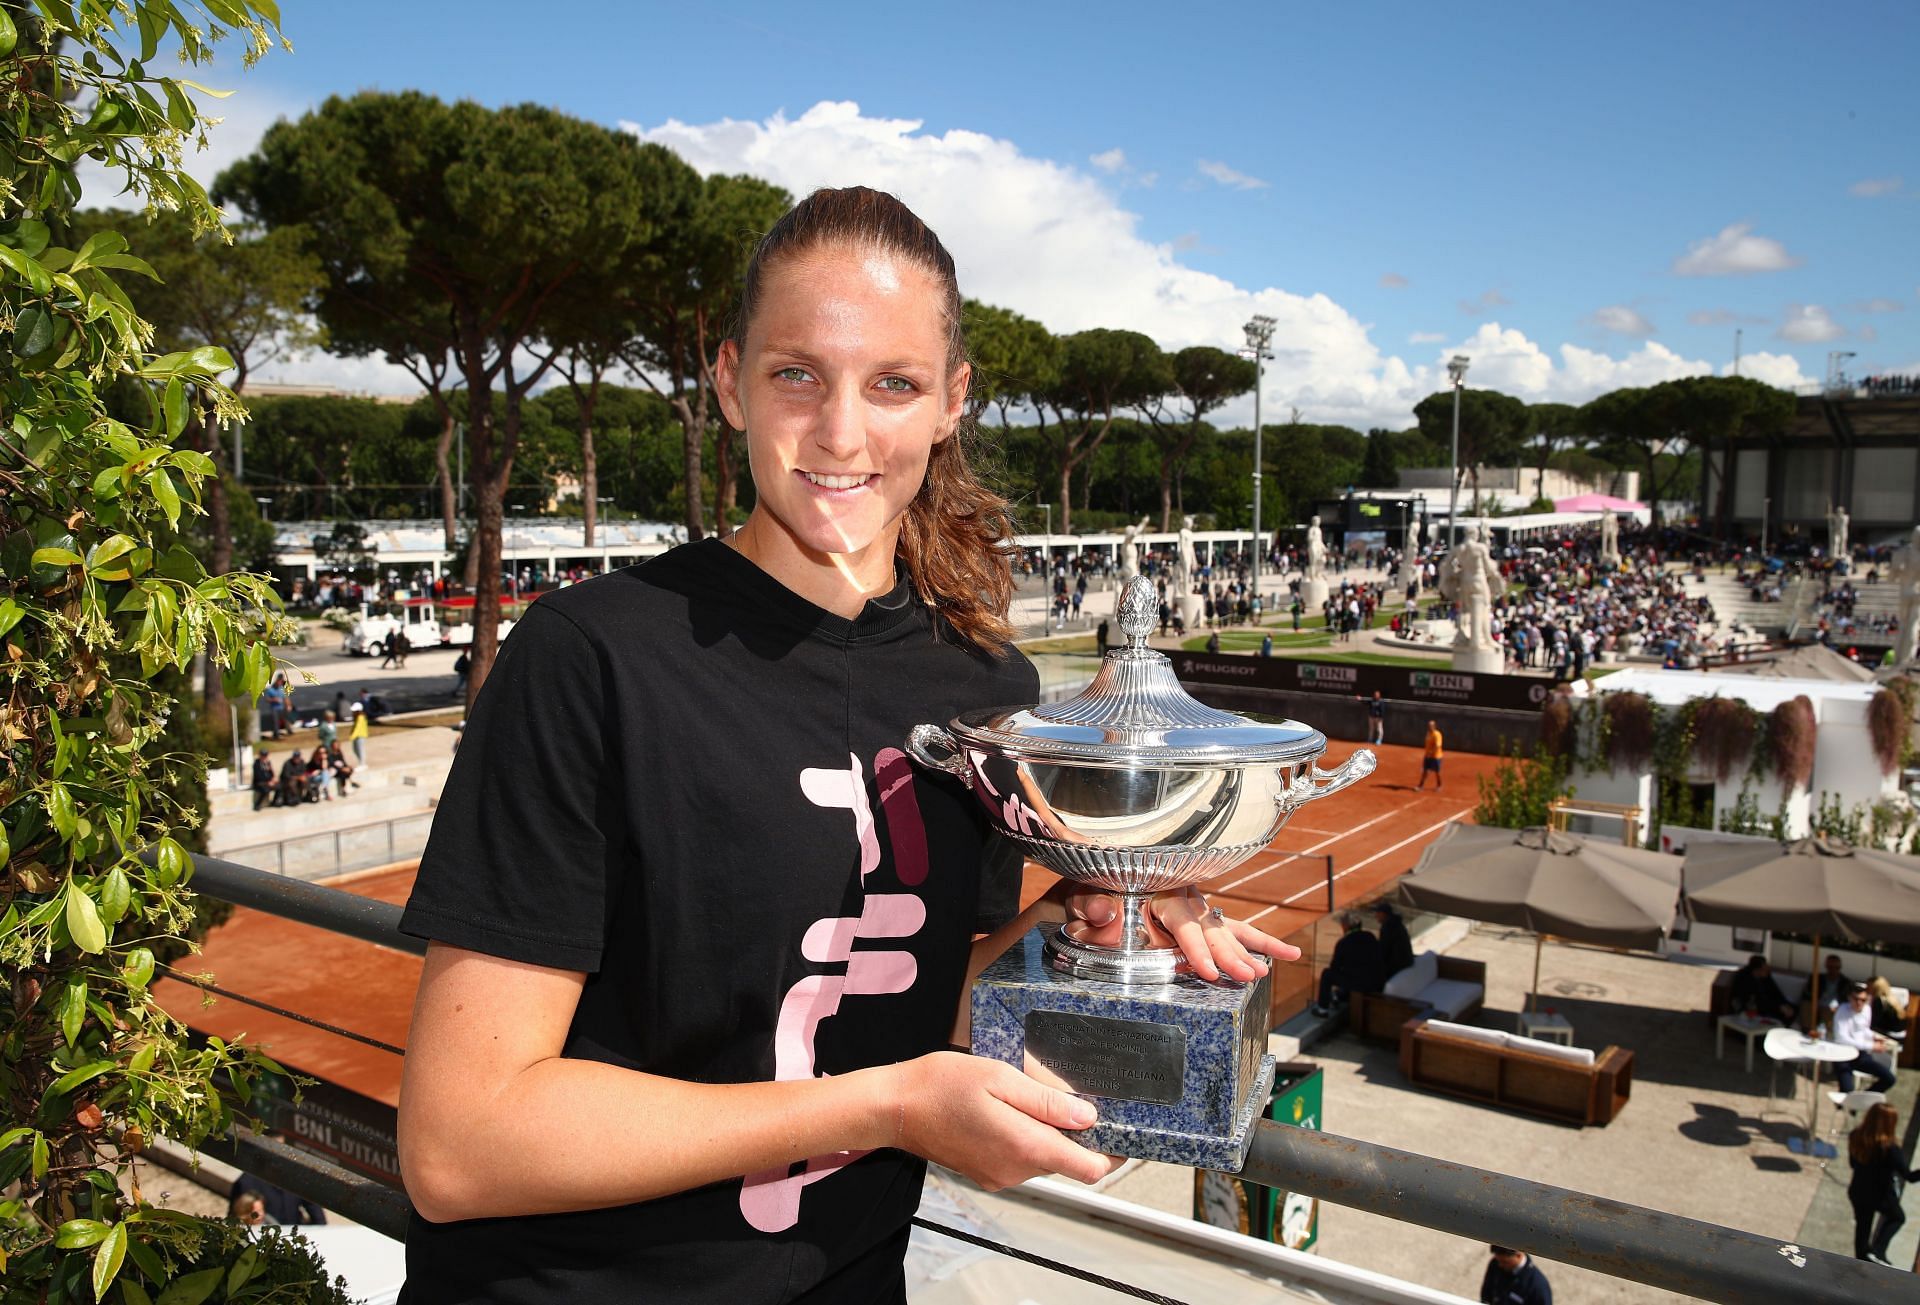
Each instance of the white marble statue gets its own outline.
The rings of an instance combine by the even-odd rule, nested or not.
[[[1417,516],[1410,519],[1407,526],[1404,552],[1406,561],[1410,562],[1419,556],[1421,545],[1421,521]]]
[[[1141,556],[1142,548],[1138,537],[1146,530],[1150,518],[1143,516],[1140,521],[1125,528],[1121,545],[1121,566],[1120,575],[1123,582],[1141,574]]]
[[[1617,568],[1620,562],[1619,539],[1619,529],[1617,516],[1610,511],[1603,515],[1600,525],[1600,537],[1599,560],[1601,567],[1608,569]]]
[[[1326,552],[1320,525],[1321,517],[1315,514],[1311,519],[1306,535],[1306,559],[1304,567],[1304,575],[1308,580],[1324,579],[1325,563]]]
[[[1907,545],[1897,551],[1892,563],[1891,578],[1897,587],[1898,621],[1894,650],[1896,667],[1913,667],[1920,658],[1920,526],[1916,526]]]
[[[1178,538],[1178,582],[1182,592],[1192,591],[1199,570],[1195,548],[1194,537],[1195,518],[1190,515],[1183,516]]]
[[[1849,517],[1845,507],[1837,507],[1830,510],[1828,515],[1829,537],[1829,552],[1832,559],[1839,560],[1848,558],[1849,540]]]
[[[1483,524],[1474,536],[1464,541],[1450,552],[1442,569],[1439,584],[1441,594],[1457,606],[1455,648],[1485,651],[1495,648],[1491,628],[1491,611],[1493,595],[1504,583],[1486,540],[1486,528]]]

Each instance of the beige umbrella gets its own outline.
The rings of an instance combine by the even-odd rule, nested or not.
[[[1619,947],[1652,948],[1666,935],[1674,920],[1681,879],[1679,857],[1538,827],[1519,830],[1455,824],[1428,846],[1412,873],[1398,883],[1397,899],[1413,908],[1528,929],[1536,933]],[[1537,999],[1541,943],[1537,938],[1533,996]]]
[[[1920,857],[1854,846],[1817,836],[1784,843],[1770,841],[1702,842],[1691,845],[1684,859],[1685,908],[1695,921],[1810,934],[1814,939],[1812,974],[1817,982],[1821,938],[1920,944]],[[1809,1021],[1819,1022],[1819,1002],[1810,999]]]

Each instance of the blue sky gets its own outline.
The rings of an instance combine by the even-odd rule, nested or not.
[[[1729,366],[1740,328],[1749,372],[1785,383],[1821,377],[1830,350],[1853,350],[1855,374],[1920,367],[1920,96],[1910,61],[1920,42],[1920,7],[1910,3],[1547,6],[1058,4],[606,6],[587,24],[584,7],[292,0],[283,7],[295,48],[238,77],[218,155],[243,150],[270,118],[358,88],[414,89],[496,103],[532,100],[665,141],[704,170],[753,171],[796,189],[863,179],[895,190],[927,215],[957,254],[967,289],[1067,330],[1098,324],[1144,329],[1167,345],[1233,343],[1251,310],[1281,318],[1268,401],[1318,419],[1399,425],[1456,349],[1476,358],[1472,379],[1534,398],[1580,399],[1615,385]],[[385,384],[359,363],[358,384]]]

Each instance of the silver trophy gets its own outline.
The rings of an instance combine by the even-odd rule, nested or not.
[[[995,831],[1021,845],[1027,856],[1068,879],[1117,894],[1120,910],[1106,926],[1077,921],[1034,929],[982,973],[972,993],[972,1048],[1092,1099],[1100,1118],[1083,1140],[1101,1151],[1234,1171],[1243,1166],[1253,1119],[1266,1104],[1275,1064],[1266,1051],[1271,983],[1201,982],[1149,908],[1153,895],[1211,880],[1265,849],[1298,807],[1354,783],[1374,770],[1374,754],[1360,749],[1333,772],[1315,765],[1328,746],[1325,735],[1302,724],[1220,712],[1193,700],[1180,685],[1168,658],[1146,645],[1159,605],[1153,582],[1136,576],[1123,591],[1118,621],[1129,643],[1110,652],[1083,693],[1060,704],[968,711],[942,727],[925,723],[913,729],[906,750],[920,765],[954,774],[978,796]]]

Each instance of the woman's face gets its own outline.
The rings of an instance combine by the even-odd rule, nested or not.
[[[756,559],[777,574],[783,559],[850,566],[868,589],[890,577],[899,521],[923,484],[932,447],[950,435],[962,412],[968,378],[966,365],[947,372],[948,333],[939,281],[921,266],[890,254],[824,247],[776,262],[763,275],[758,307],[742,348],[723,343],[716,378],[718,399],[730,423],[747,432],[757,503],[747,529]]]

